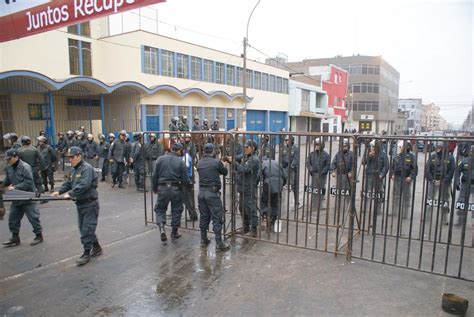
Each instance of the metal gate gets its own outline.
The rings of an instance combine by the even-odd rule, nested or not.
[[[405,268],[474,281],[473,221],[472,217],[473,203],[472,167],[474,152],[470,147],[474,139],[446,138],[382,137],[324,133],[294,133],[248,132],[242,133],[188,132],[191,136],[187,151],[195,165],[201,156],[200,150],[205,142],[213,142],[218,150],[214,154],[219,158],[232,157],[228,176],[222,179],[222,198],[224,209],[224,234],[228,237],[252,239],[264,242],[331,253]],[[245,155],[246,140],[255,140],[258,148],[256,156],[260,166],[259,170],[244,171],[242,167],[249,163]],[[184,142],[184,133],[157,132],[165,152],[175,142]],[[156,199],[154,193],[149,192],[145,194],[145,223],[154,223],[153,205]],[[276,168],[287,177],[278,184],[282,189],[276,194],[268,182]],[[191,177],[193,185],[188,197],[196,198],[199,178],[193,167]],[[199,224],[183,216],[182,228],[199,230]],[[265,139],[280,139],[282,142],[261,142]],[[196,209],[198,205],[185,204],[187,209]]]

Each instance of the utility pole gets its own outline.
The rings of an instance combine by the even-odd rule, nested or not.
[[[242,78],[243,92],[244,104],[242,118],[242,129],[246,131],[246,125],[247,119],[246,121],[247,113],[247,64],[246,66],[247,58],[247,54],[248,36],[248,32],[250,20],[253,14],[253,13],[260,2],[262,0],[258,0],[251,12],[250,16],[249,16],[247,25],[246,30],[246,36],[244,37],[243,44],[243,71]]]

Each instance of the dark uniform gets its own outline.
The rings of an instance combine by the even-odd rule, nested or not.
[[[184,161],[187,169],[187,174],[189,179],[189,183],[183,185],[183,189],[185,205],[189,216],[189,221],[197,221],[198,217],[195,206],[194,188],[193,171],[194,162],[192,157],[188,152],[183,152],[182,160]]]
[[[464,157],[458,164],[456,168],[454,177],[455,181],[455,186],[457,190],[461,190],[458,196],[457,202],[465,204],[467,203],[474,204],[474,146],[471,146],[471,152],[470,156]],[[461,207],[457,207],[457,219],[455,223],[456,226],[461,226],[467,219],[465,210],[469,210],[469,206],[465,206]],[[471,214],[474,218],[474,213],[472,210]]]
[[[306,162],[309,173],[311,177],[311,188],[313,192],[312,197],[312,208],[322,208],[322,204],[325,194],[326,189],[327,177],[331,164],[331,160],[329,155],[324,149],[324,144],[320,138],[314,140],[315,150],[311,152]],[[319,145],[319,150],[315,147]]]
[[[189,131],[189,127],[187,123],[187,117],[185,116],[184,115],[182,119],[179,123],[178,126],[178,130],[181,131]]]
[[[98,145],[89,135],[89,137],[86,143],[84,151],[85,160],[93,167],[98,167],[99,149]]]
[[[58,136],[58,140],[56,145],[56,149],[57,157],[59,163],[62,167],[64,156],[65,151],[66,153],[67,148],[67,144],[63,133],[61,132]]]
[[[449,202],[451,183],[456,167],[454,158],[452,154],[448,153],[447,147],[444,152],[441,144],[437,144],[435,153],[431,154],[425,168],[425,176],[428,182],[428,191],[427,198],[432,201],[432,204],[427,206],[427,218],[432,216],[433,206],[437,210],[439,204],[441,204],[440,208],[442,211],[442,224],[448,224],[447,215],[449,212]],[[438,203],[434,202],[440,200]]]
[[[42,233],[42,229],[40,221],[40,217],[36,202],[27,200],[25,201],[18,201],[12,202],[9,217],[9,229],[12,233],[12,237],[10,240],[3,243],[6,247],[16,246],[20,244],[19,232],[20,232],[21,221],[25,213],[33,228],[33,232],[36,234],[36,238],[30,245],[34,245],[43,241]],[[35,192],[35,188],[31,166],[18,158],[17,162],[12,165],[7,165],[5,169],[6,176],[3,182],[5,186],[13,185],[14,189],[29,192]],[[19,151],[16,149],[11,149],[6,152],[6,159],[9,160],[14,156],[19,158]]]
[[[247,140],[246,145],[254,148],[254,152],[252,154],[244,156],[242,161],[235,160],[235,171],[237,172],[236,179],[237,190],[239,193],[239,208],[243,221],[243,232],[244,234],[252,230],[253,235],[256,235],[258,223],[257,208],[257,195],[258,189],[257,187],[260,179],[261,165],[260,161],[256,153],[257,146],[255,142],[251,140]]]
[[[134,173],[135,183],[137,191],[144,191],[144,170],[145,168],[143,151],[143,146],[141,142],[141,133],[135,136],[136,140],[133,144],[132,147],[133,169]]]
[[[33,177],[37,193],[42,193],[43,191],[42,179],[40,176],[40,171],[46,170],[46,167],[43,158],[38,149],[29,144],[25,143],[19,150],[21,160],[30,165],[32,169]]]
[[[155,165],[157,159],[164,154],[164,150],[162,144],[159,142],[154,133],[153,133],[151,134],[150,135],[150,143],[145,144],[145,156],[147,164],[147,172],[151,174]]]
[[[161,157],[157,160],[152,177],[152,189],[158,195],[154,210],[156,213],[157,224],[161,233],[161,239],[163,242],[167,240],[166,234],[164,230],[164,226],[166,222],[166,211],[169,203],[171,202],[172,221],[171,223],[172,229],[171,238],[176,239],[180,237],[177,231],[181,221],[181,217],[183,210],[183,195],[182,186],[189,183],[185,164],[177,154],[177,152],[182,151],[182,145],[179,143],[175,143],[172,148],[172,151]]]
[[[206,247],[209,242],[207,235],[207,231],[212,218],[213,228],[216,241],[216,249],[220,250],[224,250],[228,248],[228,245],[224,244],[222,240],[223,205],[221,199],[221,183],[220,176],[222,175],[226,176],[228,171],[221,161],[213,157],[214,147],[211,143],[204,146],[204,155],[197,165],[197,169],[199,176],[199,188],[198,203],[201,216],[200,220],[201,244]]]
[[[199,131],[201,128],[201,126],[199,122],[199,117],[195,117],[194,120],[192,128],[192,131]]]
[[[262,171],[262,175],[263,187],[260,199],[260,208],[262,212],[262,217],[267,217],[269,209],[270,208],[271,225],[273,226],[275,222],[280,216],[278,212],[281,200],[284,185],[286,184],[287,176],[285,171],[276,160],[272,159],[271,158],[270,150],[263,154]]]
[[[171,120],[171,123],[169,125],[169,131],[179,131],[178,124],[178,119],[177,117],[173,117]],[[171,139],[175,139],[174,142],[175,142],[178,135],[177,133],[170,133],[170,137]]]
[[[353,176],[353,169],[354,156],[353,152],[349,150],[349,144],[348,140],[343,140],[342,146],[342,150],[338,151],[332,161],[330,169],[331,173],[336,173],[336,188],[341,191],[345,191],[350,190],[350,181]],[[346,206],[348,206],[350,202],[350,196],[344,194],[343,205],[343,211],[345,211]],[[337,202],[341,202],[338,199]]]
[[[55,191],[54,190],[54,164],[57,160],[56,154],[50,145],[46,144],[46,138],[42,137],[44,140],[42,144],[38,145],[38,149],[44,161],[45,169],[41,170],[41,175],[44,188],[45,191],[48,191],[48,181],[49,183],[51,192]]]
[[[408,148],[407,144],[403,145],[403,141],[399,141],[399,145],[400,151],[395,158],[390,168],[390,174],[394,184],[392,205],[391,212],[392,215],[399,215],[399,208],[401,208],[401,212],[402,218],[406,218],[410,211],[411,203],[411,198],[414,178],[417,176],[418,170],[416,158],[414,154],[402,148]]]
[[[99,154],[99,166],[101,169],[101,181],[105,181],[108,174],[109,168],[108,154],[110,147],[110,143],[107,143],[104,136],[99,137],[100,142],[98,146]],[[114,138],[115,138],[113,134],[110,134],[114,137],[111,140],[112,143]],[[110,135],[109,133],[109,137],[110,139]]]
[[[77,266],[85,264],[89,261],[91,256],[96,256],[102,253],[96,234],[96,229],[98,221],[99,209],[97,186],[98,186],[98,177],[93,168],[90,164],[81,159],[72,169],[71,176],[61,187],[58,191],[59,195],[68,192],[70,197],[74,199],[77,207],[78,219],[78,223],[81,236],[81,240],[84,250],[84,254],[76,262]],[[82,155],[82,151],[77,147],[73,147],[67,151],[67,156]]]
[[[123,183],[123,175],[125,168],[125,162],[129,160],[129,157],[127,157],[127,151],[126,147],[127,147],[125,140],[118,139],[114,141],[110,147],[109,151],[108,156],[109,161],[112,160],[112,169],[113,187],[118,183],[120,188],[124,188]]]
[[[18,136],[14,133],[8,133],[4,135],[3,138],[8,141],[8,145],[6,149],[18,149],[22,146],[18,143],[17,144],[18,138]]]
[[[79,132],[76,142],[76,146],[80,147],[84,154],[86,148],[87,142],[87,134],[86,136],[85,132]]]
[[[288,183],[292,192],[293,190],[294,197],[295,211],[299,205],[299,151],[298,147],[294,144],[294,137],[290,136],[285,139],[285,144],[282,149],[281,157],[282,167],[285,168],[286,172],[288,176]]]
[[[362,164],[365,166],[364,171],[365,182],[364,186],[365,204],[365,208],[370,208],[371,205],[369,199],[373,199],[375,203],[373,207],[377,214],[382,214],[382,203],[384,200],[383,196],[384,190],[384,179],[386,176],[389,169],[389,166],[387,154],[379,145],[374,143],[369,145],[368,151],[362,160]]]

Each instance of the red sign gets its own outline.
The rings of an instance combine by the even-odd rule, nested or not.
[[[118,13],[166,1],[167,0],[0,0],[0,43],[48,31],[70,25],[90,20],[96,18]]]

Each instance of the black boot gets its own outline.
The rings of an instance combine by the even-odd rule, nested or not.
[[[84,250],[84,252],[79,259],[76,260],[76,264],[77,266],[81,266],[87,264],[90,260],[91,256],[90,255],[90,250]]]
[[[224,241],[223,242],[221,235],[219,234],[220,235],[216,235],[216,251],[226,251],[230,249],[230,244]]]
[[[54,191],[54,184],[51,184],[50,191],[50,193],[53,193]]]
[[[166,242],[167,240],[167,236],[165,231],[165,227],[164,224],[160,224],[159,227],[160,234],[161,240],[162,242]]]
[[[34,246],[43,242],[43,237],[42,233],[38,233],[34,239],[30,244],[32,246]]]
[[[101,180],[99,181],[104,182],[106,180],[105,177],[106,176],[102,176]]]
[[[101,247],[99,243],[97,242],[95,242],[91,251],[90,255],[91,257],[95,257],[101,255],[103,252]]]
[[[207,238],[207,232],[201,232],[201,241],[200,246],[204,248],[205,248],[211,243],[210,239]]]
[[[180,238],[182,236],[180,235],[182,234],[178,233],[178,229],[177,228],[173,228],[172,231],[171,235],[171,239],[174,241]]]
[[[6,247],[4,248],[12,247],[20,245],[20,239],[18,234],[12,234],[12,238],[11,236],[10,240],[3,242],[3,245]]]

